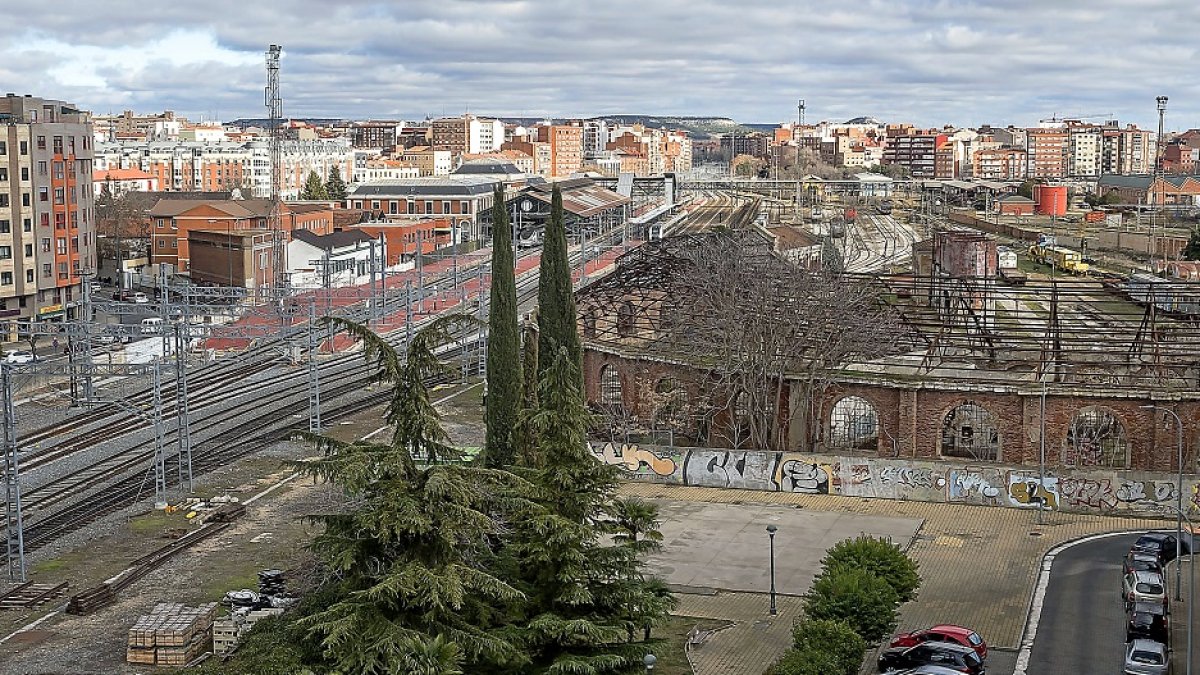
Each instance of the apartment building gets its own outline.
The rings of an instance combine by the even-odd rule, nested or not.
[[[428,146],[414,146],[395,154],[396,159],[417,167],[421,176],[445,176],[450,174],[454,167],[454,158],[451,152],[446,150],[436,150]]]
[[[365,160],[356,166],[352,182],[358,183],[383,180],[395,180],[420,177],[421,171],[417,166],[400,160],[379,158]]]
[[[354,123],[350,129],[352,147],[362,149],[368,148],[385,150],[396,146],[399,133],[403,128],[403,123],[395,121],[365,121]]]
[[[1067,128],[1068,137],[1067,152],[1067,175],[1073,178],[1097,179],[1101,173],[1102,164],[1101,160],[1103,145],[1103,131],[1101,127],[1093,125],[1073,124],[1068,123]]]
[[[105,188],[114,196],[118,196],[127,192],[159,192],[158,178],[139,169],[108,169],[94,171],[92,179],[94,195],[99,196]]]
[[[948,136],[942,133],[932,132],[906,133],[889,136],[884,150],[882,163],[902,167],[914,178],[935,178],[937,171],[937,150],[947,142]]]
[[[550,155],[549,176],[554,177],[567,177],[578,172],[582,164],[583,154],[582,136],[583,132],[582,127],[563,125],[542,125],[537,127],[537,141],[549,144]]]
[[[81,294],[82,275],[96,269],[94,194],[92,182],[94,137],[91,116],[68,102],[9,94],[0,100],[0,324],[10,319],[48,320],[74,316]],[[4,337],[13,338],[11,330]]]
[[[504,141],[504,124],[499,120],[479,118],[470,114],[458,117],[434,119],[430,124],[430,145],[436,150],[446,150],[455,155],[493,152],[500,149]]]
[[[639,124],[611,128],[611,139],[605,149],[617,153],[610,158],[621,162],[621,171],[653,176],[673,172],[686,172],[691,170],[693,162],[693,142],[683,130],[650,129]],[[765,153],[771,136],[761,134],[763,147],[757,149]],[[747,141],[752,145],[759,141]],[[725,152],[730,148],[727,144]]]
[[[97,147],[97,171],[135,168],[155,176],[162,191],[175,192],[242,190],[245,197],[267,197],[271,195],[270,143],[261,137],[247,142],[200,143],[183,141],[159,141],[104,143]],[[284,199],[293,199],[298,196],[309,173],[314,171],[323,178],[334,168],[344,177],[352,177],[354,168],[354,152],[347,139],[317,139],[313,140],[286,140],[281,143],[282,170],[281,181],[281,194]]]
[[[1026,152],[1019,148],[991,148],[977,150],[973,156],[973,177],[981,180],[1004,181],[1025,179],[1027,172],[1028,160]]]
[[[1028,161],[1027,175],[1031,178],[1052,179],[1062,179],[1068,177],[1069,133],[1066,127],[1028,128],[1026,149]]]

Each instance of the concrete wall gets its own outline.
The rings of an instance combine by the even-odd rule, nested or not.
[[[1174,514],[1177,475],[1139,471],[1048,469],[1045,481],[1040,481],[1037,467],[945,461],[938,462],[856,456],[834,456],[786,452],[626,445],[596,442],[590,445],[595,456],[606,463],[620,467],[627,478],[654,483],[920,501],[1035,508],[1042,502],[1050,509],[1068,512],[1156,517]],[[1197,475],[1184,475],[1184,509],[1194,513],[1200,512]]]

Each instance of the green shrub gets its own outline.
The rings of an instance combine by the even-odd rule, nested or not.
[[[800,651],[792,648],[784,654],[773,666],[766,671],[765,675],[836,675],[841,672],[829,667],[829,657],[825,654]]]
[[[821,563],[826,571],[838,567],[857,568],[871,572],[888,583],[895,591],[901,604],[914,598],[921,582],[916,562],[909,557],[896,545],[883,539],[862,535],[856,538],[840,542],[828,550]]]
[[[859,672],[867,647],[866,641],[849,625],[843,621],[807,618],[797,623],[793,631],[794,649],[803,654],[821,654],[825,656],[825,672],[829,675],[855,675]]]
[[[896,592],[886,581],[864,569],[840,567],[828,568],[815,580],[812,587],[804,597],[805,614],[811,619],[824,619],[844,622],[869,643],[876,643],[896,626],[896,612],[899,602]]]

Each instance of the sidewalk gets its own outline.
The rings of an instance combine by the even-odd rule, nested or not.
[[[620,487],[620,495],[654,499],[727,503],[786,504],[809,510],[920,518],[924,521],[909,552],[919,564],[922,583],[918,599],[901,608],[900,629],[913,629],[941,623],[964,624],[977,630],[993,648],[1014,649],[1019,645],[1042,556],[1057,544],[1091,534],[1112,531],[1174,527],[1174,521],[1066,514],[1046,512],[1043,525],[1036,525],[1037,512],[1018,509],[835,496],[676,486],[628,482]],[[791,620],[799,613],[799,602],[791,598],[780,606],[780,617],[766,626],[765,595],[725,593],[702,599],[683,595],[677,615],[688,615],[688,610],[706,612],[698,616],[733,620],[739,625],[716,634],[695,653],[703,653],[703,668],[696,668],[701,675],[724,673],[760,673],[786,649]],[[787,536],[781,529],[778,538]]]

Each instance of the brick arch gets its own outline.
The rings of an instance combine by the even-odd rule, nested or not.
[[[1001,418],[978,399],[964,397],[940,408],[939,423],[940,434],[937,440],[937,456],[982,461],[999,461],[1004,459],[1004,442]]]
[[[878,452],[881,434],[880,408],[873,400],[857,392],[842,394],[832,401],[822,419],[824,427],[822,435],[827,450],[831,452],[872,450]],[[871,433],[863,435],[860,421],[851,417],[869,416],[871,420]],[[859,407],[839,415],[838,407],[844,403]],[[863,443],[869,440],[873,444],[869,447],[863,447]],[[855,440],[861,436],[864,440]],[[862,410],[863,405],[868,410]]]
[[[1128,423],[1118,410],[1106,405],[1093,403],[1079,408],[1072,414],[1062,438],[1060,462],[1065,466],[1094,466],[1120,469],[1127,468],[1132,464],[1133,446]]]

